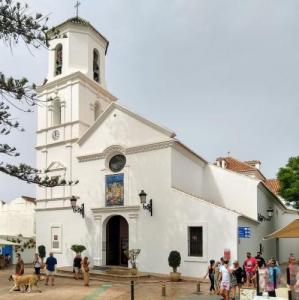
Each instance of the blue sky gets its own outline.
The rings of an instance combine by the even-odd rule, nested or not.
[[[299,154],[298,123],[299,102],[297,98],[299,93],[298,75],[299,65],[299,19],[295,16],[299,8],[299,1],[253,0],[233,1],[225,0],[150,0],[125,0],[93,1],[81,0],[79,15],[89,21],[111,42],[106,59],[106,79],[109,91],[119,98],[120,103],[132,110],[175,131],[178,138],[210,162],[230,151],[231,155],[241,160],[258,159],[262,161],[262,172],[268,177],[274,177],[279,167],[285,165],[289,157]],[[0,63],[1,71],[14,76],[25,76],[37,83],[41,83],[47,74],[47,49],[33,50],[33,55],[22,45],[15,46],[12,51],[2,43],[0,49]],[[15,115],[26,129],[25,133],[15,132],[5,139],[1,139],[15,145],[22,154],[18,160],[34,165],[36,160],[34,150],[35,140],[36,118],[34,113],[30,114],[15,112]],[[75,15],[74,1],[63,1],[29,0],[30,12],[39,11],[50,16],[49,24],[55,25]],[[8,201],[20,195],[34,195],[34,187],[0,173],[0,200]]]

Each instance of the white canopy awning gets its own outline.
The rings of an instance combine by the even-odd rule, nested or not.
[[[21,244],[17,243],[16,243],[2,239],[0,239],[0,246],[3,245],[8,245],[17,246]]]
[[[299,238],[299,219],[296,219],[284,227],[264,237],[264,239],[281,238]]]

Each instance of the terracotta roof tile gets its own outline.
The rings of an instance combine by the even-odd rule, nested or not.
[[[232,171],[240,173],[243,173],[250,172],[246,174],[252,174],[252,171],[258,172],[261,176],[258,176],[264,183],[273,193],[278,194],[278,192],[280,188],[280,184],[278,180],[276,179],[266,179],[260,171],[260,170],[255,167],[255,164],[258,163],[260,164],[261,162],[257,160],[244,161],[244,162],[238,160],[232,157],[220,157],[215,160],[220,162],[224,160],[226,164],[225,168]]]
[[[257,170],[256,168],[250,165],[245,162],[240,161],[232,157],[222,157],[217,159],[218,160],[225,160],[226,164],[226,169],[228,169],[232,171],[240,172],[249,171],[253,171]]]
[[[261,161],[257,160],[252,160],[248,161],[245,161],[243,162],[253,167],[255,167],[257,164],[261,165]]]
[[[268,179],[264,182],[265,184],[273,193],[278,194],[278,192],[280,188],[280,184],[278,179]]]
[[[83,25],[89,27],[93,30],[106,41],[107,45],[106,44],[105,54],[106,56],[108,50],[109,42],[106,37],[101,34],[91,23],[84,19],[79,17],[74,17],[70,18],[60,24],[56,26],[55,25],[55,29],[57,29],[63,26],[68,23],[78,24],[79,25]],[[51,33],[52,29],[51,28],[49,32]]]

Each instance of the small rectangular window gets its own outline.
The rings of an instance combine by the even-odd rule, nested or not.
[[[198,257],[202,257],[203,255],[203,231],[201,226],[199,227],[188,227],[188,255],[191,256]]]

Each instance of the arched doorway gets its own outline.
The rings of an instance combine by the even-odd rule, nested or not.
[[[128,260],[124,252],[124,251],[128,250],[129,246],[128,241],[128,224],[125,218],[121,216],[112,216],[108,221],[106,228],[106,265],[111,265],[128,266]]]

